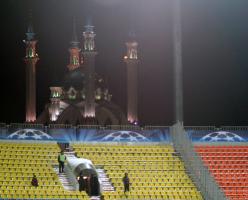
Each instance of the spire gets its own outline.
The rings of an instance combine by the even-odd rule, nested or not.
[[[79,43],[76,31],[76,19],[77,18],[73,17],[73,30],[72,39],[70,43],[72,47],[78,47]]]
[[[92,24],[92,19],[89,15],[86,19],[86,25],[87,25],[91,26]]]
[[[90,25],[85,25],[85,32],[92,32],[93,34],[94,30],[94,26]]]
[[[76,20],[74,16],[73,19],[73,30],[72,39],[70,43],[71,45],[69,49],[70,55],[70,60],[68,65],[67,66],[70,71],[71,71],[79,67],[80,67],[80,60],[79,53],[80,51],[79,46],[79,42],[77,37],[76,28]]]
[[[87,22],[85,26],[83,27],[85,27],[85,31],[83,32],[84,42],[84,48],[83,46],[84,51],[95,51],[95,38],[96,34],[94,32],[94,27],[91,22],[90,18],[87,18]]]
[[[32,17],[32,10],[30,10],[29,13],[28,25],[26,34],[27,38],[26,39],[27,41],[31,41],[34,40],[35,33],[34,33],[33,29],[33,25],[32,20],[33,22]]]
[[[135,41],[136,39],[136,34],[134,30],[130,30],[128,34],[129,41]]]
[[[85,32],[94,32],[93,28],[94,30],[94,27],[92,24],[92,20],[91,17],[87,17],[86,22],[85,28]]]
[[[138,43],[135,38],[136,38],[136,35],[134,31],[132,30],[130,30],[128,34],[128,39],[126,43],[127,49],[127,55],[123,58],[126,59],[133,59],[137,60],[138,58],[137,53],[138,55],[137,49]]]

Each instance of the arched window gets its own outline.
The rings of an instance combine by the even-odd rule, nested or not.
[[[28,57],[30,58],[34,57],[34,53],[32,48],[29,48],[28,51]]]
[[[79,64],[78,60],[76,56],[73,56],[73,65],[78,65]]]

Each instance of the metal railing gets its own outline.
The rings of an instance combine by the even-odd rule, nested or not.
[[[26,123],[12,123],[8,126],[11,128],[24,128],[22,129],[29,128],[34,128],[43,129],[44,127],[44,125],[42,124]]]
[[[0,123],[0,128],[5,128],[6,127],[6,123]]]
[[[85,129],[98,129],[103,130],[107,129],[116,130],[147,130],[162,129],[166,129],[170,127],[172,126],[157,126],[147,125],[143,126],[131,125],[104,125],[106,126],[98,125],[86,125],[88,124],[82,125],[62,124],[48,124],[48,125],[32,123],[12,123],[8,124],[4,123],[0,123],[0,128],[33,128],[44,129],[45,127],[50,128],[64,128]],[[183,126],[186,131],[190,130],[197,131],[222,131],[220,130],[227,131],[248,131],[248,126],[222,126],[218,127],[212,126]]]
[[[99,125],[79,125],[75,128],[80,129],[96,129],[98,130],[101,129],[105,128]]]
[[[144,125],[143,130],[148,130],[161,129],[167,129],[171,126],[154,126],[148,125],[150,126],[145,126]]]
[[[106,129],[115,130],[141,130],[140,126],[130,125],[108,125],[107,124]]]
[[[226,198],[224,193],[210,173],[207,167],[205,167],[201,159],[198,155],[194,150],[193,146],[185,131],[183,126],[181,123],[177,123],[170,128],[170,131],[174,147],[177,152],[181,154],[181,156],[185,164],[185,166],[194,182],[195,182],[197,187],[203,196],[205,200],[225,200],[228,198]]]
[[[239,131],[247,131],[248,130],[248,126],[221,126],[221,128],[220,126],[221,130],[228,131],[236,131],[234,130]]]
[[[184,126],[184,129],[187,130],[197,130],[195,131],[200,130],[207,130],[205,131],[209,130],[212,131],[216,130],[216,127],[214,126]]]
[[[69,128],[73,128],[74,126],[70,124],[50,124],[49,123],[48,128],[52,128],[57,129],[57,128],[59,129],[63,129],[66,128],[64,129]]]

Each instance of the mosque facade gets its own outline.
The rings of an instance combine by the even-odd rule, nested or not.
[[[76,24],[74,20],[72,38],[69,49],[69,63],[67,66],[67,72],[61,85],[51,86],[50,89],[50,98],[41,114],[37,117],[36,108],[36,67],[39,57],[36,48],[37,40],[35,39],[35,35],[31,22],[29,25],[24,42],[26,46],[26,54],[24,59],[26,66],[26,122],[35,123],[78,124],[120,125],[127,124],[134,124],[138,123],[138,100],[137,95],[138,91],[137,80],[138,63],[137,48],[138,44],[134,36],[130,36],[129,40],[126,43],[127,53],[124,57],[127,69],[127,111],[123,112],[121,108],[112,101],[112,95],[107,86],[104,79],[97,75],[95,68],[95,62],[98,53],[96,49],[95,38],[96,34],[92,25],[88,25],[84,26],[84,30],[81,46],[76,33]]]

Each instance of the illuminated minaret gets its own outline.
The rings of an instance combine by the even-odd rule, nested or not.
[[[73,32],[72,41],[71,39],[70,45],[71,45],[69,49],[70,57],[70,62],[67,67],[71,71],[79,67],[80,65],[80,54],[79,43],[76,32],[76,24],[75,19],[74,17],[73,24]]]
[[[33,27],[31,22],[30,21],[24,42],[26,45],[26,55],[24,59],[24,60],[26,64],[26,122],[32,122],[36,121],[36,64],[39,59],[38,55],[36,52],[36,46],[37,40],[34,39],[35,34],[33,30]]]
[[[95,117],[95,57],[97,53],[95,49],[95,38],[96,34],[94,32],[94,26],[88,24],[88,25],[85,26],[85,31],[83,32],[84,42],[82,54],[83,56],[83,65],[85,72],[85,85],[86,93],[85,104],[84,117]]]
[[[138,109],[137,105],[138,105],[137,101],[138,91],[137,85],[138,71],[138,63],[137,48],[138,44],[135,40],[135,33],[131,33],[129,34],[130,38],[128,42],[126,42],[127,50],[127,54],[124,58],[125,63],[126,61],[127,69],[127,118],[130,123],[134,123],[134,124],[138,122]]]

